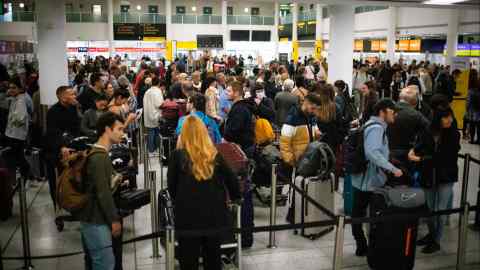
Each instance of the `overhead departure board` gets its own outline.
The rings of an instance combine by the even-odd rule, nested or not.
[[[223,48],[223,36],[221,35],[197,35],[197,48]]]

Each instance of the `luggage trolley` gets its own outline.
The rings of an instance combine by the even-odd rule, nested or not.
[[[233,263],[237,270],[242,270],[241,259],[242,254],[241,241],[241,233],[236,233],[232,235],[225,235],[221,245],[222,259],[222,264],[228,264]],[[158,195],[158,219],[158,223],[160,226],[160,230],[164,230],[168,227],[174,228],[174,214],[173,203],[167,189],[162,189]],[[230,203],[229,206],[235,228],[241,228],[241,205],[238,203]],[[162,231],[160,238],[160,242],[165,249],[166,247],[166,233]],[[178,242],[175,240],[175,248],[174,254],[177,254]]]

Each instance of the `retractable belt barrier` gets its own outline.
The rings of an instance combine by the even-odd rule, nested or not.
[[[251,232],[255,233],[275,231],[293,230],[295,229],[321,227],[337,225],[337,218],[341,216],[335,216],[335,220],[328,220],[322,221],[291,224],[286,224],[270,226],[262,226],[242,228],[239,229],[228,227],[212,229],[198,230],[175,230],[175,233],[181,236],[201,236],[218,235],[219,233],[230,232],[236,233]],[[351,218],[345,219],[345,224],[375,223],[379,222],[399,220],[405,219],[406,217],[411,218],[431,217],[435,216],[457,214],[463,211],[464,208],[455,208],[444,210],[413,215],[399,214],[370,218]],[[166,230],[162,229],[154,233],[147,234],[121,242],[124,245],[161,237]],[[79,255],[84,253],[82,250],[77,252],[72,252],[59,254],[40,256],[31,256],[26,259],[37,260],[59,258]],[[4,256],[2,260],[24,260],[26,257],[16,257]],[[469,207],[469,211],[477,211],[479,206]],[[112,246],[108,246],[103,248],[108,248]]]
[[[407,219],[430,217],[444,215],[460,214],[463,215],[462,222],[468,221],[468,213],[471,211],[478,213],[480,209],[480,205],[471,206],[462,198],[461,207],[431,212],[427,210],[425,212],[414,214],[395,214],[378,217],[352,218],[345,218],[345,216],[336,215],[331,211],[323,206],[312,198],[301,189],[291,182],[290,184],[294,190],[298,192],[310,203],[330,217],[332,219],[323,221],[288,224],[239,228],[234,228],[230,227],[202,230],[175,230],[175,234],[186,237],[218,235],[219,233],[230,232],[235,233],[250,232],[254,233],[279,231],[318,227],[333,226],[342,227],[341,231],[343,235],[343,226],[346,224],[351,224],[374,223]],[[3,261],[10,260],[38,260],[59,258],[79,255],[85,253],[82,251],[42,256],[32,256],[14,257],[8,256],[3,258],[0,252],[0,268]],[[130,239],[122,242],[122,245],[148,240],[153,240],[162,237],[169,229],[162,229],[155,232]],[[472,158],[469,154],[459,154],[459,158],[462,158],[468,161],[468,163],[473,162],[480,166],[480,160]],[[463,183],[462,194],[465,193],[465,189],[468,182],[468,178],[467,183]],[[466,237],[466,231],[462,231],[463,237]],[[341,261],[337,261],[336,265],[341,266]],[[101,248],[110,248],[111,246]]]

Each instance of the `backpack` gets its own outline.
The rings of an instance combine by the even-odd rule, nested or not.
[[[423,91],[419,78],[417,76],[414,76],[410,77],[407,83],[407,86],[414,85],[418,86],[419,90],[419,93],[422,93]]]
[[[255,122],[255,141],[257,145],[263,145],[268,144],[274,141],[275,139],[275,135],[272,127],[268,120],[267,120],[263,118],[257,118]]]
[[[296,171],[298,175],[305,177],[319,176],[322,179],[326,179],[335,169],[336,160],[334,152],[331,149],[328,144],[318,141],[312,141],[307,147],[307,148],[302,156],[299,160]]]
[[[344,169],[347,174],[360,174],[366,172],[368,162],[365,155],[364,142],[364,132],[369,126],[381,124],[373,122],[367,124],[362,127],[350,130],[350,133],[347,138],[344,144]]]
[[[86,150],[75,153],[66,163],[66,167],[62,172],[58,179],[56,191],[57,197],[56,199],[59,207],[64,209],[70,212],[84,208],[88,200],[88,195],[85,191],[85,184],[83,180],[84,176],[84,168],[89,157],[95,153],[101,152],[101,150],[95,150]]]

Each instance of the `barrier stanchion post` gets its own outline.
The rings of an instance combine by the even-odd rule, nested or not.
[[[470,154],[466,154],[465,156],[464,163],[463,178],[462,182],[461,199],[461,205],[463,208],[463,206],[467,201],[468,188],[469,180],[470,164],[471,156]]]
[[[136,242],[133,242],[134,256],[134,269],[137,270],[138,266],[137,257],[137,253]],[[132,214],[132,225],[133,237],[136,238],[136,234],[135,219],[135,210]],[[1,268],[0,270],[2,270]]]
[[[476,204],[477,208],[475,212],[475,221],[473,225],[472,224],[472,228],[476,230],[480,230],[480,171],[479,173],[479,179],[478,184],[477,199]],[[478,165],[480,165],[479,163]]]
[[[166,252],[166,270],[174,270],[175,268],[175,235],[174,228],[171,224],[166,227],[166,248],[165,246]]]
[[[144,161],[144,128],[142,118],[143,120],[143,116],[140,118],[139,125],[138,139],[137,141],[139,145],[138,146],[139,162],[141,165]]]
[[[333,263],[333,270],[338,270],[342,269],[343,259],[344,234],[345,216],[338,216],[337,221],[336,231],[335,242],[334,250]]]
[[[151,223],[152,233],[156,233],[158,230],[157,206],[156,199],[156,171],[149,171],[150,188],[151,206]],[[159,249],[158,238],[154,237],[156,238],[152,238],[152,249],[153,255],[151,257],[156,258],[160,257],[159,253]]]
[[[25,182],[24,178],[20,178],[19,182],[20,188],[20,197],[19,195],[20,205],[21,225],[22,235],[24,259],[24,265],[23,269],[31,269],[33,268],[30,257],[31,255],[30,242],[29,225],[28,220],[26,191]]]
[[[238,270],[242,270],[242,261],[241,259],[242,255],[241,232],[239,232],[236,234],[237,246],[235,260]],[[239,203],[236,208],[237,208],[236,217],[236,228],[239,229],[241,228],[241,206]]]
[[[159,156],[160,172],[160,186],[162,191],[164,188],[164,173],[163,162],[163,158],[165,153],[164,151],[164,147],[163,142],[164,144],[164,139],[162,135],[159,136],[160,140]]]
[[[144,149],[142,150],[144,154],[143,160],[144,160],[143,166],[144,172],[144,188],[149,188],[150,182],[149,180],[148,182],[149,164],[149,156],[148,151],[145,146],[145,144],[142,144],[140,147]],[[146,134],[145,133],[143,136],[144,140],[146,136]],[[145,143],[145,140],[144,141]]]
[[[3,254],[2,256],[3,245],[0,239],[0,270],[4,270],[3,261]]]
[[[270,198],[271,202],[270,207],[270,216],[269,225],[272,226],[276,225],[277,210],[276,207],[276,201],[277,179],[277,173],[276,175],[277,164],[272,164],[271,181],[271,194]],[[272,249],[276,248],[276,243],[275,232],[273,231],[269,231],[269,244],[267,247]]]
[[[465,268],[466,258],[466,248],[467,230],[469,211],[469,206],[468,202],[463,205],[463,212],[461,212],[458,240],[457,253],[457,265],[456,269],[459,270],[463,270],[467,268]]]

